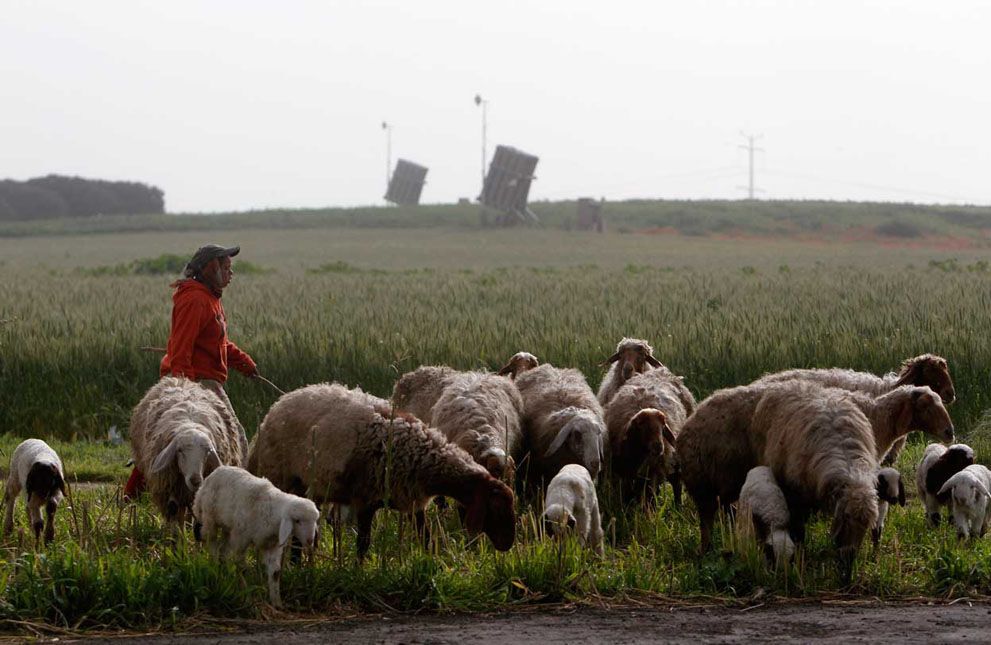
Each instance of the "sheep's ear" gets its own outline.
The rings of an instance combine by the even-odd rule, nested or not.
[[[568,437],[573,431],[570,423],[563,426],[551,443],[547,451],[545,452],[544,457],[548,458],[555,454],[564,444]]]
[[[504,376],[513,374],[514,370],[514,364],[512,360],[506,364],[496,374]]]
[[[174,438],[166,447],[162,452],[157,455],[151,466],[151,474],[159,472],[168,467],[174,459],[178,446],[178,438]]]
[[[905,490],[903,482],[899,478],[898,487],[898,504],[903,507],[906,505],[906,501]]]
[[[222,465],[218,455],[215,449],[211,448],[208,453],[205,462],[205,475],[208,475],[218,468]]]
[[[675,447],[676,443],[676,438],[668,425],[665,423],[662,427],[662,435],[665,441],[673,448]]]
[[[915,406],[918,392],[916,392],[904,403],[898,413],[897,422],[897,429],[910,428],[914,416]]]
[[[577,526],[577,522],[574,516],[569,512],[567,515],[567,519],[566,523],[568,528],[573,530]]]
[[[486,497],[486,489],[485,482],[479,482],[475,490],[465,516],[465,526],[467,531],[471,536],[482,532],[484,528],[486,512],[487,512]]]
[[[661,362],[651,355],[648,355],[645,360],[649,364],[655,368],[659,368],[662,367]]]
[[[978,496],[982,496],[991,498],[991,494],[983,483],[979,481],[976,482],[977,488],[977,496],[974,497],[976,502]]]
[[[609,365],[618,361],[621,357],[621,352],[616,352],[605,361],[599,364],[602,366]]]
[[[293,519],[287,516],[288,517],[283,517],[280,525],[278,541],[279,546],[284,546],[291,536],[293,527]]]

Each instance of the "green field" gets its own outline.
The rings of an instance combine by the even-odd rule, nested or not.
[[[474,230],[467,228],[347,228],[323,227],[0,237],[0,448],[6,456],[19,437],[33,436],[83,443],[58,443],[70,473],[81,481],[121,481],[127,449],[101,446],[110,425],[126,428],[130,409],[157,377],[157,358],[138,347],[164,344],[168,331],[171,274],[134,273],[133,261],[188,254],[205,240],[242,244],[234,283],[224,296],[232,338],[255,357],[263,374],[285,389],[332,379],[386,396],[398,374],[424,363],[443,363],[459,368],[496,368],[514,351],[529,350],[547,362],[581,369],[595,388],[603,373],[600,365],[623,335],[650,339],[660,360],[682,376],[699,400],[718,388],[748,382],[765,372],[800,366],[843,366],[883,373],[911,356],[932,351],[948,358],[959,398],[951,410],[959,435],[984,456],[991,450],[989,313],[991,277],[987,251],[777,240],[717,239],[713,236],[573,233],[560,230]],[[522,543],[503,556],[484,543],[465,547],[452,509],[432,518],[446,528],[431,554],[400,538],[396,516],[379,515],[372,559],[360,570],[331,558],[327,535],[315,566],[286,571],[282,595],[290,609],[307,612],[339,609],[490,609],[497,605],[599,597],[621,599],[641,595],[747,597],[759,588],[783,596],[814,596],[839,590],[824,520],[814,526],[804,560],[786,572],[768,572],[753,549],[740,558],[694,557],[698,536],[691,504],[674,510],[666,488],[656,513],[624,513],[603,490],[605,522],[616,519],[603,560],[533,536],[533,510],[523,506]],[[168,544],[148,506],[118,508],[112,487],[79,489],[73,512],[60,511],[60,542],[39,556],[17,535],[0,548],[0,574],[7,592],[0,602],[0,619],[41,621],[69,627],[168,626],[193,616],[259,616],[264,610],[263,575],[252,566],[218,565],[187,543]],[[986,595],[991,588],[991,552],[985,542],[959,545],[951,529],[928,530],[917,499],[895,510],[880,553],[865,549],[850,594],[887,597]],[[269,389],[234,375],[230,382],[231,399],[250,435],[276,397]],[[898,464],[907,478],[922,451],[917,438]]]

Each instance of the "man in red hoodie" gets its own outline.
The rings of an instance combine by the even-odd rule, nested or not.
[[[227,247],[210,244],[199,248],[184,269],[184,277],[169,285],[174,287],[171,329],[165,356],[160,363],[160,376],[185,377],[196,381],[216,394],[225,404],[239,427],[242,458],[246,463],[248,446],[245,431],[238,420],[224,388],[230,366],[252,379],[259,374],[252,358],[228,339],[226,317],[221,301],[222,292],[230,283],[233,276],[231,258],[240,252],[239,246]],[[132,499],[143,487],[143,475],[135,467],[125,488],[124,495]]]

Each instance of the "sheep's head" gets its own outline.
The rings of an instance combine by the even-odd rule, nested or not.
[[[649,471],[661,466],[665,451],[674,450],[675,438],[662,411],[652,408],[645,408],[636,413],[630,420],[625,430],[620,456],[627,475],[635,474],[645,463]]]
[[[25,492],[29,500],[34,496],[41,500],[50,500],[60,493],[64,495],[65,491],[65,484],[59,467],[56,463],[34,462],[28,472],[25,482]]]
[[[494,547],[500,551],[506,551],[511,548],[515,539],[516,516],[514,495],[511,489],[503,483],[487,474],[476,482],[466,513],[465,524],[468,533],[473,535],[483,532],[489,537]]]
[[[542,515],[545,534],[560,537],[575,529],[577,525],[576,519],[570,511],[561,504],[552,504],[547,507]]]
[[[499,375],[508,376],[514,379],[522,372],[539,367],[539,361],[536,356],[528,352],[518,352],[512,356],[506,364],[498,372]]]
[[[906,502],[904,486],[900,474],[897,469],[888,467],[880,470],[878,474],[877,489],[879,500],[905,507]]]
[[[636,373],[642,373],[651,368],[658,368],[663,365],[652,355],[653,349],[646,341],[637,339],[624,338],[618,345],[615,353],[606,360],[605,364],[620,363],[617,370],[623,382],[629,379]]]
[[[280,524],[278,542],[280,546],[285,545],[290,537],[294,538],[307,550],[312,550],[318,538],[319,512],[314,503],[307,499],[297,498],[291,500],[284,510],[285,511]]]
[[[952,496],[953,502],[953,522],[960,538],[973,537],[970,530],[972,517],[984,518],[991,494],[978,477],[967,469],[956,474],[944,483],[938,494],[941,498]]]
[[[925,487],[930,493],[935,494],[941,489],[947,480],[957,473],[976,462],[973,449],[965,444],[953,444],[932,464],[926,473]],[[948,499],[948,493],[937,497],[941,503],[946,503]]]
[[[606,433],[602,421],[593,413],[587,410],[569,407],[555,413],[549,420],[553,421],[556,416],[560,420],[567,419],[551,443],[544,455],[545,459],[551,457],[562,451],[568,451],[563,456],[567,463],[575,463],[585,466],[594,481],[602,468],[603,454],[603,438]]]
[[[196,428],[188,427],[179,431],[162,452],[157,455],[151,466],[151,474],[159,473],[174,463],[182,476],[189,491],[195,492],[203,482],[204,478],[221,465],[219,457],[211,440],[205,432]]]
[[[899,428],[908,428],[914,430],[920,430],[934,437],[945,444],[954,440],[954,427],[952,421],[939,396],[930,388],[924,386],[911,388],[910,395],[906,397],[899,412],[898,421]]]
[[[491,447],[482,452],[478,460],[480,464],[484,466],[492,476],[503,481],[512,480],[515,473],[515,461],[500,448]]]
[[[945,405],[952,404],[955,399],[955,390],[949,371],[946,359],[932,354],[925,354],[906,360],[903,364],[899,373],[898,385],[928,386],[939,395]]]

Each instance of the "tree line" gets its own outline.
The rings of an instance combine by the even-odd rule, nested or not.
[[[164,191],[154,186],[136,182],[98,180],[56,175],[50,175],[22,181],[0,180],[0,221],[29,220],[71,217],[89,217],[97,215],[128,215],[164,213]]]

